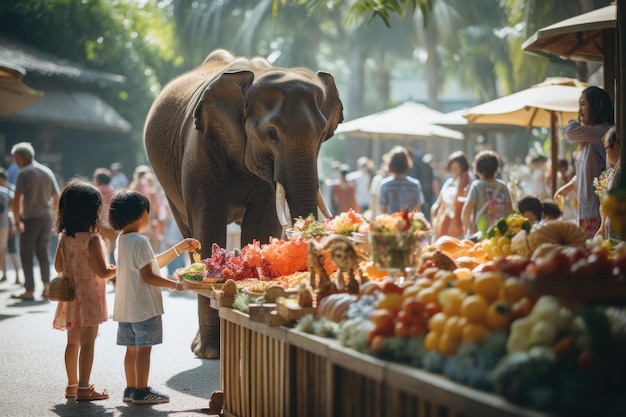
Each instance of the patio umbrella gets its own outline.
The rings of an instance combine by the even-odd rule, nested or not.
[[[558,127],[565,126],[569,119],[578,119],[578,103],[581,93],[587,85],[579,80],[562,77],[549,77],[543,82],[525,90],[467,109],[463,115],[469,123],[496,124],[505,124],[528,127],[547,127],[551,128],[552,193],[556,192],[556,182],[558,162]]]
[[[540,29],[522,44],[522,50],[540,55],[555,56],[570,60],[602,62],[604,71],[604,88],[613,99],[614,91],[616,44],[616,19],[617,7],[615,3],[608,6],[566,19]]]
[[[463,140],[465,136],[460,132],[434,124],[435,120],[441,117],[443,113],[418,103],[406,102],[396,107],[346,122],[340,124],[334,134],[341,133],[355,137],[376,140],[391,140],[396,139],[415,140],[450,139]]]
[[[43,92],[32,89],[24,84],[21,80],[26,71],[17,65],[4,61],[0,61],[0,115],[9,115],[19,111],[33,104],[43,96]]]

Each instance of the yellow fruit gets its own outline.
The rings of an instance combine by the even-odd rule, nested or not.
[[[443,312],[449,316],[458,315],[460,310],[461,303],[465,296],[464,292],[458,288],[447,288],[441,291],[438,296],[438,300]]]
[[[424,349],[427,351],[437,351],[439,347],[440,337],[440,333],[434,331],[430,331],[426,336],[424,340]]]
[[[494,302],[489,305],[486,315],[485,321],[488,327],[493,330],[504,330],[508,328],[510,320],[509,306],[498,302]]]
[[[462,330],[462,342],[472,342],[480,344],[485,338],[490,331],[482,324],[478,323],[466,323]]]
[[[501,247],[501,248],[505,245],[509,244],[510,246],[510,240],[508,237],[502,236],[503,237],[499,237],[497,241],[497,246]]]
[[[511,277],[505,280],[503,284],[502,289],[504,295],[504,299],[509,302],[512,303],[519,301],[525,294],[524,290],[520,282],[517,278]]]
[[[384,294],[384,297],[380,300],[376,306],[376,309],[386,309],[394,313],[398,312],[401,309],[403,300],[402,294],[394,292]]]
[[[413,284],[403,290],[402,295],[403,299],[409,298],[412,297],[416,297],[417,293],[423,288],[415,284]]]
[[[464,318],[457,316],[450,316],[447,320],[444,326],[443,334],[448,336],[454,339],[461,339],[463,325],[467,322]]]
[[[468,292],[472,290],[474,285],[473,280],[473,276],[470,276],[470,277],[459,279],[455,282],[455,287],[467,293]]]
[[[482,296],[477,294],[466,297],[461,304],[460,311],[462,317],[466,318],[468,322],[477,323],[481,323],[485,320],[487,313],[488,308],[488,304]]]
[[[486,272],[482,273],[475,277],[474,284],[473,288],[475,293],[480,295],[486,300],[490,302],[497,299],[502,280],[500,273],[496,272]]]
[[[443,330],[448,318],[443,312],[439,312],[432,316],[429,320],[428,325],[428,329],[432,332],[434,332],[441,333]]]
[[[420,290],[417,294],[417,299],[425,304],[427,304],[431,302],[437,303],[438,301],[438,291],[431,287],[427,288],[424,288]]]
[[[463,267],[458,267],[460,268],[456,268],[453,272],[455,273],[457,280],[469,278],[473,276],[472,273],[471,269]]]
[[[445,333],[439,337],[438,346],[438,350],[442,355],[446,356],[451,356],[455,354],[461,341],[461,337],[454,337],[449,334]]]

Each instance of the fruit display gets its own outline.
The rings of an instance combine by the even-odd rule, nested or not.
[[[336,317],[328,324],[316,326],[345,346],[383,359],[403,363],[443,375],[456,382],[499,394],[509,401],[523,406],[564,415],[574,414],[600,416],[626,415],[626,403],[622,395],[626,390],[626,311],[606,304],[626,305],[626,250],[598,238],[591,240],[581,239],[581,229],[571,223],[551,222],[529,229],[523,217],[515,215],[496,224],[485,250],[485,241],[479,243],[443,236],[431,245],[423,247],[417,265],[401,279],[379,279],[379,271],[371,265],[363,265],[362,273],[371,280],[361,285],[362,289],[338,322]],[[503,255],[511,244],[499,239],[516,237],[523,239],[528,255],[515,254]],[[308,316],[308,328],[313,329],[316,319]],[[490,244],[499,247],[495,252]]]

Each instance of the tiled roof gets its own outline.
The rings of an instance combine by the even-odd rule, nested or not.
[[[40,50],[12,38],[0,34],[0,60],[5,60],[17,64],[25,69],[27,74],[29,75],[45,78],[55,78],[60,77],[69,79],[75,82],[86,84],[96,84],[103,87],[118,83],[123,83],[126,79],[123,75],[114,74],[96,70],[89,69],[81,65]]]

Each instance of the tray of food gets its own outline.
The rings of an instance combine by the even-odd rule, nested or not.
[[[184,281],[189,289],[212,290],[220,290],[222,287],[225,281],[222,277],[206,277],[203,271],[193,270],[193,263],[191,266],[183,268],[176,268],[175,275],[179,281]]]

